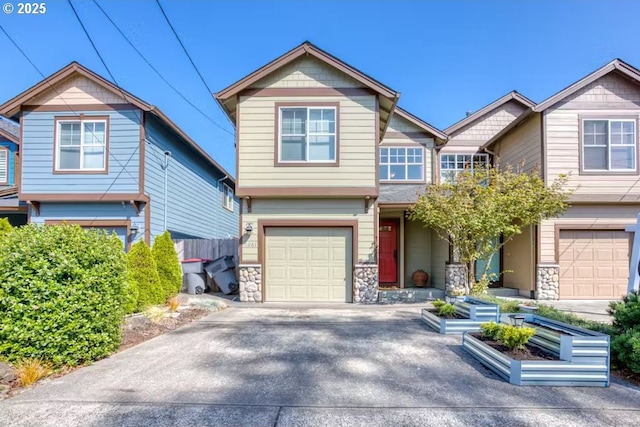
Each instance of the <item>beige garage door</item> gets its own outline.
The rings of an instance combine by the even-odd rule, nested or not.
[[[560,299],[616,299],[626,294],[629,269],[629,253],[630,245],[629,234],[623,231],[561,230],[559,238],[560,288]]]
[[[266,227],[265,232],[266,271],[265,284],[266,301],[276,301],[299,302],[351,302],[352,298],[351,276],[352,256],[351,228],[307,227]]]

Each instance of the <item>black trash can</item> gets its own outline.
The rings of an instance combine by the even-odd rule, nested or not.
[[[225,294],[231,294],[237,292],[239,288],[239,283],[236,276],[235,269],[235,264],[232,256],[225,255],[205,265],[204,269],[208,275],[212,278],[220,289]]]

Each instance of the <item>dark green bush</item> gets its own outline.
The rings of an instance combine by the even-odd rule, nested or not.
[[[8,219],[9,218],[0,218],[0,239],[3,235],[4,236],[10,232],[13,228],[10,223]]]
[[[538,306],[536,314],[554,320],[591,330],[611,335],[613,332],[613,328],[611,324],[585,319],[580,317],[575,314],[561,311],[556,308],[542,304]]]
[[[153,244],[152,250],[152,254],[157,266],[160,283],[164,291],[165,299],[175,296],[182,289],[182,271],[179,259],[169,232],[165,231],[162,235],[156,237]]]
[[[614,337],[611,342],[611,352],[615,364],[621,367],[626,367],[634,373],[640,374],[640,325],[629,329]]]
[[[0,342],[0,354],[12,361],[24,358],[38,359],[57,365],[75,365],[105,357],[117,349],[120,343],[126,293],[125,274],[125,256],[121,240],[100,230],[87,230],[72,225],[50,226],[28,225],[13,230],[0,240]]]
[[[640,325],[640,295],[636,290],[630,294],[626,296],[625,295],[621,301],[612,301],[609,306],[608,313],[614,317],[613,326],[620,332],[624,332],[636,326]]]
[[[130,247],[131,248],[127,256],[127,261],[128,283],[135,288],[138,294],[136,309],[138,311],[142,311],[152,305],[165,303],[165,296],[164,291],[161,286],[156,264],[149,248],[144,241],[139,241]]]

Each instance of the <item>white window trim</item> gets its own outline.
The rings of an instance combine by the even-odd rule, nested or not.
[[[108,121],[104,119],[69,120],[57,120],[56,125],[57,129],[55,145],[56,154],[55,171],[58,172],[67,172],[90,171],[103,172],[107,170],[107,158],[108,154],[107,150]],[[61,134],[61,125],[67,123],[80,123],[80,167],[77,169],[64,169],[60,168],[61,150],[60,140]],[[105,129],[104,142],[101,144],[84,144],[84,132],[83,128],[85,123],[104,123]],[[104,147],[103,164],[101,168],[83,168],[84,158],[84,147]]]
[[[289,163],[307,163],[330,164],[334,164],[337,162],[338,150],[338,112],[336,106],[315,106],[311,105],[307,106],[302,105],[298,106],[287,106],[286,105],[278,107],[278,127],[277,131],[278,135],[278,163],[288,164]],[[306,130],[306,134],[287,134],[287,136],[304,136],[306,145],[305,152],[305,160],[282,160],[282,128],[283,120],[282,113],[284,109],[301,109],[306,108],[307,113]],[[330,160],[309,160],[309,136],[334,136],[334,159]],[[310,115],[311,110],[334,110],[335,131],[332,133],[317,133],[319,132],[310,133],[309,129]]]
[[[4,185],[9,184],[9,162],[10,152],[9,148],[4,146],[0,146],[0,153],[4,152],[5,154],[5,158],[4,165],[5,167],[4,172],[5,170],[4,176],[0,176],[0,184]]]
[[[380,179],[381,182],[391,183],[395,182],[396,183],[400,182],[402,183],[421,182],[425,182],[425,157],[426,151],[423,146],[383,146],[379,148],[380,152],[380,159],[382,155],[382,149],[405,149],[405,163],[383,163],[380,160],[379,166],[387,166],[388,174],[389,178],[385,179]],[[422,154],[422,163],[407,163],[406,158],[406,149],[420,149]],[[401,166],[405,166],[405,179],[390,179],[390,165]],[[421,179],[408,179],[408,165],[421,165]]]
[[[232,212],[233,212],[234,199],[234,195],[233,191],[230,186],[226,185],[228,184],[223,184],[223,207],[228,210]]]
[[[458,173],[468,169],[458,169],[457,167],[453,169],[442,169],[442,161],[444,156],[456,156],[455,162],[457,166],[458,159],[457,161],[457,156],[471,156],[471,166],[470,170],[473,171],[475,170],[475,163],[473,160],[475,156],[482,156],[486,160],[485,164],[488,166],[490,163],[490,159],[488,153],[481,153],[476,152],[472,153],[441,153],[439,156],[439,164],[438,162],[439,170],[439,182],[443,184],[443,171],[455,171],[457,176],[457,172]]]
[[[581,139],[580,143],[581,157],[581,172],[592,173],[610,173],[608,172],[618,173],[622,172],[633,173],[638,171],[637,151],[638,149],[638,132],[636,119],[630,118],[605,118],[590,117],[581,119]],[[601,145],[595,145],[585,146],[584,142],[585,134],[584,127],[586,121],[602,121],[607,122],[607,143],[606,147],[607,159],[607,169],[589,169],[585,168],[585,147],[604,147]],[[616,145],[619,147],[633,147],[634,168],[632,169],[627,168],[619,169],[615,169],[611,168],[611,150],[612,146],[611,141],[611,122],[629,122],[633,123],[634,133],[634,145],[624,144]]]

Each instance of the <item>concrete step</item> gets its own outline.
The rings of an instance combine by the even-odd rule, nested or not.
[[[444,290],[436,288],[419,288],[413,287],[410,288],[387,290],[383,288],[379,289],[378,302],[383,304],[406,303],[414,303],[425,302],[431,300],[440,299],[444,299]]]
[[[519,295],[519,291],[518,289],[502,287],[500,288],[490,288],[487,292],[491,295],[505,297],[518,297]]]

